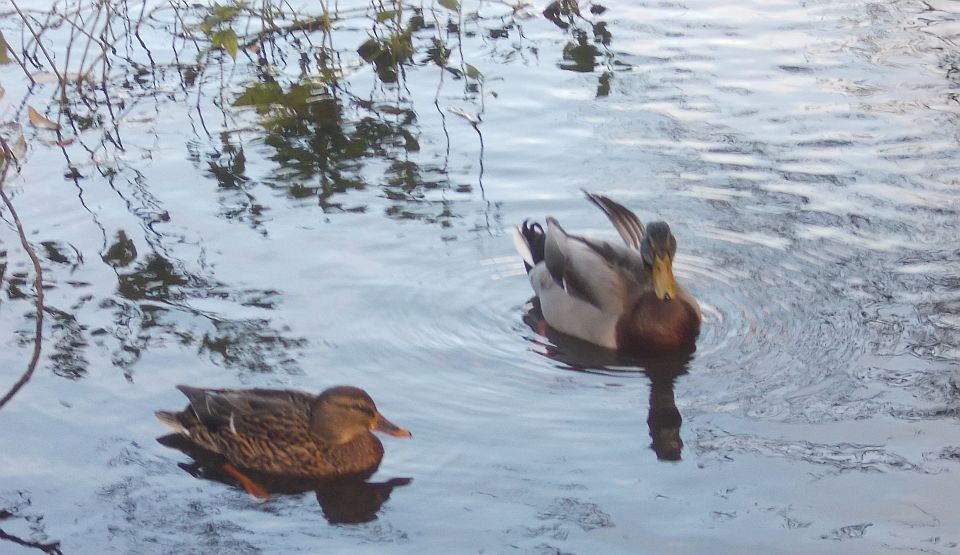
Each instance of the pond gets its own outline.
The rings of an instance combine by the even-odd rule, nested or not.
[[[235,10],[170,3],[113,5],[102,12],[82,2],[56,4],[71,23],[42,28],[50,56],[68,76],[90,70],[94,76],[62,93],[44,52],[29,48],[24,61],[37,83],[32,87],[16,62],[1,66],[3,134],[21,155],[4,186],[41,261],[45,293],[42,359],[32,379],[0,412],[0,553],[703,553],[960,552],[960,419],[960,9],[945,0],[680,2],[508,3],[491,1],[384,5],[345,1],[304,3],[296,20],[290,8]],[[705,318],[694,354],[634,361],[543,331],[511,236],[514,224],[553,215],[570,231],[617,238],[603,214],[583,199],[582,189],[604,193],[648,220],[667,220],[679,242],[675,273],[699,301]],[[276,494],[260,503],[229,479],[156,439],[167,433],[152,412],[184,407],[176,385],[321,389],[348,383],[368,390],[386,416],[414,433],[409,441],[386,437],[384,462],[364,487]],[[35,321],[34,268],[5,207],[0,240],[0,394],[17,380],[31,358]],[[0,25],[13,54],[32,39],[14,11]],[[19,6],[36,29],[52,17],[44,2]],[[90,48],[81,29],[104,30]]]

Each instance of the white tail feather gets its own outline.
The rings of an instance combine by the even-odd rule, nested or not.
[[[526,263],[531,267],[535,266],[534,258],[526,239],[522,234],[520,226],[515,226],[513,236],[514,247]]]
[[[160,422],[175,432],[187,436],[191,436],[188,430],[184,428],[177,418],[175,414],[164,411],[156,411],[155,414]]]

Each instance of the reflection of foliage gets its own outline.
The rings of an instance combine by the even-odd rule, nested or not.
[[[215,178],[220,189],[221,201],[224,205],[221,214],[229,219],[234,219],[248,222],[255,227],[259,226],[262,220],[263,206],[257,202],[253,194],[248,190],[250,181],[246,174],[246,156],[242,147],[238,147],[232,142],[228,133],[222,133],[221,138],[221,149],[213,150],[207,154],[207,172]]]
[[[440,88],[445,77],[463,83],[463,98],[480,102],[478,121],[482,115],[485,77],[479,68],[464,59],[464,37],[508,38],[519,31],[518,19],[529,15],[523,2],[498,6],[507,13],[487,19],[456,0],[442,0],[428,6],[414,6],[395,0],[341,8],[323,1],[297,8],[286,2],[274,0],[253,3],[243,0],[220,0],[206,4],[175,2],[145,3],[139,13],[129,13],[110,2],[95,7],[60,1],[46,26],[33,29],[38,37],[21,48],[35,67],[63,62],[64,66],[46,68],[61,76],[78,76],[60,80],[63,95],[57,122],[66,119],[65,134],[98,128],[104,132],[100,147],[83,145],[92,156],[101,148],[125,151],[118,124],[141,100],[156,96],[168,76],[175,75],[188,98],[196,90],[199,121],[192,121],[194,131],[216,136],[202,110],[209,107],[202,99],[220,97],[212,103],[225,113],[220,145],[204,153],[203,138],[192,146],[195,159],[206,164],[222,190],[223,216],[262,228],[264,205],[255,199],[256,189],[266,183],[250,179],[245,173],[248,154],[225,125],[228,119],[242,117],[242,111],[226,113],[231,79],[224,65],[249,60],[254,75],[233,98],[234,108],[254,107],[261,117],[257,121],[267,133],[262,142],[275,149],[276,178],[266,185],[281,183],[291,197],[301,199],[315,194],[321,207],[342,208],[334,197],[341,192],[386,182],[370,175],[371,161],[386,157],[388,165],[417,166],[411,173],[434,175],[426,189],[452,187],[445,177],[447,161],[418,162],[413,154],[420,150],[417,110],[405,93],[406,67],[439,67]],[[402,201],[395,188],[389,196],[397,202],[386,213],[440,222],[449,221],[450,214],[420,205],[424,192],[404,189]],[[349,79],[358,62],[371,68],[380,85],[393,88],[388,98],[355,94]],[[142,35],[148,32],[171,36],[173,60],[163,58],[164,52],[151,52]],[[102,32],[103,10],[129,22],[124,33]],[[507,53],[490,53],[505,62],[526,47],[510,45]],[[76,180],[87,176],[71,161],[68,175]],[[334,45],[334,34],[353,36],[348,45]],[[451,189],[469,195],[471,188],[458,183]],[[116,65],[129,65],[130,71],[109,71]],[[101,174],[116,172],[117,168],[103,168],[95,161]],[[74,34],[90,41],[82,50]],[[208,78],[219,66],[220,80]],[[78,94],[66,94],[69,86]],[[70,51],[83,53],[71,58]]]
[[[610,95],[610,82],[613,76],[613,66],[622,64],[615,62],[609,48],[612,41],[612,35],[605,21],[592,21],[583,16],[576,0],[554,0],[543,12],[543,16],[562,29],[569,31],[574,39],[563,48],[563,61],[558,66],[564,70],[589,73],[596,71],[598,66],[604,66],[599,79],[596,96],[600,97]],[[589,10],[592,15],[599,16],[605,12],[606,8],[599,4],[591,4]],[[582,26],[590,27],[590,35]],[[604,57],[603,62],[597,60]]]
[[[521,22],[536,15],[524,4],[495,3],[500,15],[486,15],[455,0],[413,6],[393,0],[340,10],[336,3],[305,3],[302,14],[285,1],[145,2],[133,9],[117,1],[90,3],[57,0],[43,21],[35,12],[20,15],[19,43],[4,50],[30,80],[44,73],[57,86],[58,101],[39,109],[57,129],[47,128],[49,142],[31,140],[31,149],[56,144],[66,159],[65,175],[102,236],[102,246],[93,257],[64,241],[47,241],[37,244],[45,265],[54,272],[45,282],[61,296],[72,286],[78,299],[48,309],[52,372],[76,378],[86,373],[91,347],[109,351],[113,363],[132,379],[132,367],[149,349],[176,345],[211,358],[214,363],[247,371],[297,370],[290,353],[304,342],[270,320],[280,292],[238,289],[215,278],[203,261],[199,269],[187,262],[181,244],[206,249],[204,238],[176,236],[168,222],[178,217],[155,196],[135,160],[151,159],[155,149],[123,135],[150,118],[151,103],[159,121],[163,109],[184,107],[190,160],[216,187],[221,216],[267,233],[265,190],[278,192],[306,207],[312,198],[323,211],[367,211],[359,190],[375,196],[386,217],[449,226],[458,219],[457,195],[472,196],[475,186],[450,179],[447,114],[465,102],[469,121],[479,134],[489,84],[496,81],[482,72],[483,64],[528,63],[540,55],[536,44],[525,40]],[[589,72],[601,67],[610,38],[601,22],[585,26],[579,11],[558,11],[574,41],[564,52],[563,68]],[[98,298],[81,290],[89,284],[59,279],[57,274],[88,272],[90,263],[117,277],[114,292]],[[30,298],[30,274],[8,267],[0,251],[0,280],[8,302]],[[122,217],[132,216],[140,227],[101,221],[115,215],[100,205],[104,190],[85,196],[89,187],[109,187],[120,198]],[[426,110],[439,113],[447,143],[445,150],[422,138]],[[438,83],[417,101],[407,82],[414,69]],[[93,307],[108,320],[91,326],[82,308]],[[262,313],[230,318],[230,306],[250,307]],[[213,312],[209,306],[223,306],[225,314]]]
[[[69,265],[76,266],[71,257],[62,246],[55,241],[43,241],[41,245],[48,260],[57,264]]]
[[[119,275],[118,293],[125,298],[132,300],[178,301],[184,299],[180,288],[188,283],[187,278],[179,274],[170,261],[158,255],[154,254],[149,256],[131,271]]]
[[[112,312],[112,324],[92,329],[81,321],[83,310],[95,298],[90,294],[81,294],[67,311],[48,305],[44,308],[50,322],[45,335],[49,336],[49,367],[54,374],[72,379],[85,377],[89,364],[86,350],[92,346],[112,350],[112,363],[132,379],[132,367],[147,349],[171,342],[187,348],[193,347],[198,354],[208,353],[214,363],[246,371],[263,372],[278,370],[293,372],[299,370],[291,352],[305,344],[301,338],[291,337],[287,329],[276,329],[268,318],[231,318],[191,308],[193,300],[213,299],[266,311],[276,308],[279,292],[272,290],[237,290],[226,285],[191,273],[161,251],[153,250],[140,257],[134,241],[125,230],[119,230],[102,256],[103,261],[117,271],[117,295],[97,302],[98,310]],[[7,272],[6,251],[0,250],[0,279],[5,280],[8,301],[21,301],[28,298],[30,276],[24,272]],[[47,260],[55,265],[77,269],[79,256],[56,241],[41,242]],[[18,346],[25,347],[32,343],[30,325],[15,331]],[[79,290],[89,286],[84,282],[68,281],[68,285]],[[57,289],[57,280],[52,277],[45,279],[48,289]],[[27,314],[23,322],[34,322],[32,316]]]
[[[270,372],[280,369],[293,373],[299,369],[295,359],[288,354],[292,348],[303,347],[303,340],[284,337],[270,329],[268,320],[224,321],[213,320],[214,331],[206,334],[200,339],[199,347],[201,353],[206,352],[210,353],[214,361],[229,367],[237,367],[254,372]]]
[[[577,0],[556,0],[548,5],[543,11],[543,15],[549,20],[562,29],[568,29],[573,23],[575,17],[581,17],[580,9]]]
[[[563,54],[564,63],[559,64],[561,68],[571,71],[584,72],[593,72],[597,64],[596,59],[600,53],[599,49],[590,42],[586,33],[578,29],[573,32],[575,41],[569,43],[564,47]]]
[[[368,15],[374,23],[357,49],[335,49],[329,21],[310,30],[323,33],[322,48],[310,42],[290,41],[283,45],[299,62],[299,76],[283,78],[272,70],[264,58],[260,58],[256,78],[246,83],[232,101],[235,108],[252,108],[263,131],[262,143],[274,150],[270,158],[278,166],[268,185],[284,189],[291,198],[302,199],[316,195],[321,208],[339,210],[365,210],[363,206],[346,208],[333,198],[344,191],[365,189],[375,182],[393,204],[385,212],[388,216],[447,224],[455,215],[446,203],[436,211],[426,192],[451,188],[446,170],[447,160],[424,163],[417,160],[421,148],[418,115],[411,100],[403,94],[407,66],[439,66],[441,86],[445,74],[464,83],[464,95],[482,102],[484,77],[478,68],[461,58],[458,67],[452,59],[454,41],[463,41],[464,10],[456,0],[444,0],[426,16],[423,8],[409,7],[398,1],[374,5]],[[246,218],[255,223],[259,221],[253,190],[257,184],[230,183],[230,179],[243,173],[218,161],[211,171],[223,188],[228,183],[246,196],[235,196],[233,206],[221,212],[231,219]],[[393,88],[390,98],[378,98],[375,92],[367,98],[355,95],[340,61],[353,53],[370,66],[380,83]],[[258,35],[257,52],[278,50],[280,32]],[[472,188],[467,184],[452,187],[457,193],[469,194]],[[226,152],[226,148],[207,156],[216,159]],[[426,57],[416,61],[413,54],[424,51]],[[508,28],[512,24],[501,19],[501,26]],[[340,22],[339,14],[325,14]],[[384,172],[381,180],[376,177],[377,170]],[[480,22],[475,13],[468,16]]]
[[[423,18],[419,13],[410,19],[405,27],[393,29],[383,38],[373,37],[361,44],[357,51],[362,59],[374,65],[378,76],[384,83],[395,83],[398,79],[398,68],[402,69],[403,64],[409,62],[415,49],[412,40],[413,33],[424,26]],[[385,12],[392,17],[398,17],[397,12]],[[389,19],[378,16],[377,21]]]
[[[336,84],[292,83],[285,89],[275,81],[250,83],[235,99],[234,106],[253,107],[260,116],[259,122],[265,133],[263,142],[274,149],[271,159],[279,165],[278,173],[284,178],[275,180],[275,186],[284,186],[291,197],[300,198],[317,193],[323,206],[331,206],[328,200],[332,194],[367,187],[366,162],[388,162],[382,184],[387,197],[398,205],[386,212],[389,216],[443,222],[453,216],[447,208],[429,215],[409,208],[411,204],[420,204],[425,190],[445,187],[446,178],[440,168],[425,169],[408,157],[421,149],[416,131],[417,113],[410,108],[396,105],[378,106],[342,93]],[[224,171],[216,174],[222,185],[221,174],[233,175],[237,173]],[[317,188],[307,184],[314,179],[320,181]],[[429,173],[436,174],[433,179],[424,176]]]
[[[86,373],[87,361],[83,353],[88,344],[84,336],[85,327],[81,325],[73,314],[52,307],[47,305],[46,312],[51,318],[53,323],[51,327],[55,338],[52,347],[54,352],[48,356],[52,363],[54,373],[60,376],[74,379],[83,377]]]
[[[141,352],[151,342],[165,336],[175,339],[182,346],[195,345],[199,353],[210,352],[214,362],[248,371],[263,372],[280,368],[293,372],[298,368],[289,351],[303,345],[303,339],[287,337],[285,332],[273,329],[270,320],[262,318],[246,319],[231,319],[189,308],[190,299],[212,298],[233,301],[239,305],[270,310],[275,307],[276,291],[232,290],[223,285],[188,273],[158,253],[152,253],[134,267],[118,276],[118,292],[127,302],[110,303],[115,310],[115,326],[112,333],[121,344],[113,362],[120,367],[128,367],[139,358]],[[184,314],[194,317],[185,326]],[[138,321],[140,330],[136,332],[133,328]]]
[[[224,189],[236,189],[249,180],[245,175],[246,159],[244,152],[242,148],[238,148],[225,139],[223,142],[223,152],[209,157],[211,158],[208,164],[209,171],[216,179],[220,187]]]
[[[126,267],[137,258],[137,250],[135,244],[127,235],[125,231],[121,230],[117,233],[116,242],[110,246],[102,257],[103,261],[116,268]]]

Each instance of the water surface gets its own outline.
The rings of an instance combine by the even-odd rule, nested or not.
[[[437,6],[414,36],[418,50],[397,76],[356,54],[376,23],[364,5],[343,3],[330,40],[340,54],[341,87],[328,89],[320,34],[281,40],[263,58],[217,54],[199,64],[194,46],[169,38],[176,18],[162,11],[141,32],[150,55],[134,40],[125,47],[144,72],[128,80],[129,68],[114,68],[113,100],[125,102],[111,142],[100,128],[70,127],[76,142],[58,149],[44,131],[25,127],[29,148],[20,176],[6,185],[44,265],[47,298],[44,357],[34,379],[0,414],[0,553],[36,553],[6,536],[37,545],[58,542],[61,552],[658,553],[957,553],[960,455],[960,268],[957,10],[951,2],[616,2],[578,16],[496,3],[464,4],[465,19]],[[530,289],[509,239],[514,223],[553,214],[569,229],[613,237],[615,232],[579,190],[603,191],[647,219],[667,219],[680,243],[676,274],[701,302],[705,320],[697,351],[689,357],[631,361],[539,331]],[[366,491],[283,493],[262,504],[155,440],[165,432],[151,413],[183,405],[176,385],[289,387],[316,391],[341,382],[365,387],[388,418],[414,431],[412,441],[385,439],[386,458]],[[10,224],[0,235],[2,383],[18,377],[32,349],[32,269]],[[18,66],[2,66],[5,118],[22,121],[26,85]],[[450,46],[448,71],[430,62],[429,40],[439,33]],[[26,103],[45,107],[56,86],[40,83]]]

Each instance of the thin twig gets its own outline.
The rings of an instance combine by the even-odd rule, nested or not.
[[[28,80],[30,81],[31,87],[37,83],[27,68],[25,62],[17,54],[7,41],[7,51],[19,66],[20,66]],[[5,41],[5,38],[1,39]]]
[[[50,555],[63,555],[63,554],[59,547],[60,542],[44,543],[25,540],[21,538],[7,533],[0,529],[0,540],[5,540],[25,547],[38,549]]]
[[[106,11],[109,18],[109,5],[105,11],[102,4],[98,3],[93,23],[89,25],[90,31],[87,35],[87,41],[80,59],[76,77],[76,86],[79,92],[81,91],[83,80],[86,76],[84,72],[84,64],[86,60],[92,43],[99,42],[94,35],[102,13]],[[65,63],[65,74],[69,73],[68,68]],[[92,65],[90,71],[92,73]],[[94,80],[91,77],[91,82]],[[72,39],[71,44],[72,47]]]
[[[33,354],[26,370],[20,378],[0,400],[0,410],[4,407],[31,378],[36,368],[41,354],[44,307],[44,297],[42,269],[38,258],[34,250],[28,241],[19,217],[4,188],[5,180],[10,166],[15,158],[6,141],[0,136],[0,148],[2,148],[3,162],[3,167],[0,171],[0,196],[7,207],[16,225],[22,246],[32,261],[35,271],[36,309],[36,327]]]
[[[274,35],[285,35],[300,31],[307,33],[311,33],[316,31],[325,29],[325,19],[326,15],[322,15],[303,20],[295,21],[287,25],[270,27],[263,29],[242,44],[242,48],[248,48],[253,45]]]
[[[27,29],[31,33],[40,49],[43,53],[50,65],[51,70],[57,77],[60,82],[63,82],[63,76],[58,71],[55,63],[50,55],[40,42],[40,37],[30,24],[28,20],[14,0],[9,0],[14,7]],[[6,148],[5,152],[9,152]]]

